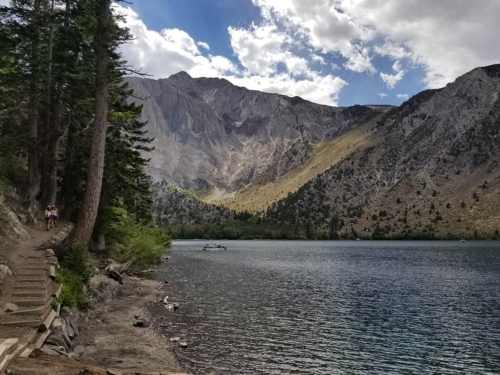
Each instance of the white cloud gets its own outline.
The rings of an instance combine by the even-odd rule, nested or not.
[[[409,95],[407,94],[398,94],[395,96],[399,99],[407,100],[409,99]]]
[[[403,78],[406,72],[402,67],[399,61],[399,60],[393,64],[392,69],[397,73],[395,74],[388,74],[381,72],[380,75],[382,79],[386,84],[386,85],[389,90],[394,88],[397,83]]]
[[[210,50],[210,47],[208,43],[201,41],[197,42],[196,44],[199,46],[207,50]]]
[[[500,48],[497,37],[500,32],[500,23],[497,18],[500,13],[500,0],[422,0],[416,1],[404,0],[334,0],[341,10],[349,15],[353,23],[360,26],[373,29],[379,38],[383,38],[385,42],[381,47],[374,46],[374,52],[396,59],[409,58],[413,64],[423,67],[425,71],[425,82],[428,87],[441,87],[475,67],[499,62]]]
[[[126,25],[136,38],[131,42],[122,46],[121,51],[130,64],[157,78],[165,78],[180,71],[185,71],[193,77],[218,77],[227,79],[234,84],[257,90],[294,96],[300,96],[308,100],[323,104],[336,105],[340,90],[348,83],[340,78],[329,74],[323,75],[311,69],[307,60],[292,53],[289,48],[294,42],[286,33],[280,32],[277,26],[273,24],[253,25],[248,29],[230,27],[228,30],[233,50],[243,69],[241,69],[227,57],[214,55],[203,56],[198,47],[205,48],[204,42],[196,41],[187,33],[178,29],[165,29],[160,32],[150,30],[131,8],[115,5],[115,10],[125,16]],[[284,70],[279,72],[278,66]]]
[[[338,53],[346,59],[345,67],[356,72],[376,72],[371,62],[368,49],[362,42],[370,39],[374,36],[372,30],[361,25],[354,23],[347,13],[342,12],[329,1],[321,0],[253,0],[253,3],[261,9],[261,13],[267,22],[282,24],[290,34],[303,39],[305,43],[317,51],[323,53]]]
[[[327,65],[326,61],[325,60],[322,56],[312,53],[310,57],[311,57],[312,60],[321,64],[322,65]]]
[[[232,47],[241,64],[252,74],[264,74],[266,75],[273,74],[278,63],[285,61],[285,54],[282,46],[287,42],[287,35],[278,31],[277,25],[267,24],[259,26],[253,24],[249,29],[228,27]]]
[[[388,96],[388,94],[384,93],[380,93],[376,94],[381,98],[384,98]]]
[[[428,87],[441,87],[475,67],[498,63],[500,59],[500,44],[497,40],[500,30],[498,19],[500,12],[500,0],[494,0],[358,0],[252,0],[255,5],[259,7],[265,20],[281,24],[288,33],[315,50],[324,53],[341,54],[346,60],[343,67],[358,72],[376,72],[372,60],[374,55],[386,56],[393,60],[407,60],[411,67],[423,67],[425,74],[424,81]],[[395,74],[384,73],[388,85],[395,85],[403,76],[398,70]]]
[[[257,89],[289,95],[300,95],[309,100],[327,104],[335,104],[340,90],[348,83],[335,75],[362,73],[375,74],[374,57],[383,56],[393,61],[392,71],[377,72],[388,90],[394,89],[411,69],[424,69],[424,83],[429,87],[441,87],[475,67],[499,62],[500,46],[496,39],[500,32],[500,23],[497,19],[500,12],[499,0],[320,0],[251,0],[261,10],[263,22],[245,27],[228,26],[228,33],[234,56],[207,55],[210,47],[206,42],[196,41],[182,29],[166,29],[160,32],[149,29],[129,7],[114,6],[126,14],[127,24],[137,39],[123,47],[122,52],[130,62],[158,78],[165,77],[183,70],[193,76],[222,77],[234,83]],[[398,99],[405,99],[407,94],[398,94]]]

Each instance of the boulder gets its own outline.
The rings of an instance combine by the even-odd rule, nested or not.
[[[64,347],[66,350],[68,347],[64,339],[61,335],[56,335],[52,334],[46,339],[45,344],[47,345],[51,345],[57,347]]]
[[[14,312],[18,310],[19,308],[18,306],[12,303],[7,303],[5,306],[4,311],[7,312]]]
[[[180,342],[179,343],[179,347],[184,348],[186,348],[188,345],[186,341],[182,341]]]
[[[75,347],[73,353],[78,357],[83,355],[85,351],[85,347],[83,345],[79,345]]]
[[[172,337],[171,339],[170,337],[170,342],[178,342],[180,341],[180,337]]]
[[[71,339],[67,327],[68,329],[66,322],[63,318],[59,317],[55,318],[52,324],[51,328],[52,334],[48,337],[54,337],[58,339],[62,338],[64,341],[67,348],[71,347]]]
[[[28,223],[28,219],[27,215],[22,214],[18,213],[17,216],[19,220],[22,224],[27,225]]]
[[[97,274],[90,279],[89,286],[89,290],[91,293],[92,299],[96,302],[109,302],[115,299],[123,293],[123,286],[119,284],[113,280],[101,274]]]
[[[147,321],[143,320],[138,320],[132,324],[134,325],[132,326],[137,327],[144,328],[149,327],[149,323]]]
[[[70,320],[72,320],[68,317],[69,318],[61,318],[63,319],[65,323],[64,327],[67,333],[68,337],[72,340],[75,336],[75,334],[70,324]]]
[[[1,264],[0,267],[0,283],[6,276],[10,275],[13,275],[12,271],[10,269],[7,265]]]
[[[96,352],[97,354],[97,350],[95,346],[87,346],[84,351],[83,356],[90,356],[95,354]]]
[[[70,322],[69,322],[72,329],[75,337],[78,336],[79,331],[78,330],[77,324],[75,323],[74,319],[71,319]]]
[[[64,318],[67,318],[72,316],[72,312],[70,308],[66,306],[62,307],[60,312],[60,316]]]

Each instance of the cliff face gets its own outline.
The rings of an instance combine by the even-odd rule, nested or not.
[[[474,69],[442,89],[425,91],[413,97],[398,108],[393,109],[377,122],[373,135],[384,140],[373,147],[351,155],[303,187],[292,196],[274,205],[269,211],[269,215],[285,221],[310,221],[317,224],[330,222],[334,215],[345,219],[341,228],[334,228],[337,232],[361,235],[403,236],[409,233],[444,237],[449,234],[456,236],[489,236],[500,228],[500,65]]]
[[[226,80],[206,78],[193,79],[185,73],[179,73],[167,79],[155,80],[129,77],[125,80],[135,91],[135,96],[145,98],[137,101],[144,104],[143,119],[148,121],[148,133],[154,140],[155,150],[150,154],[151,161],[147,172],[157,179],[177,184],[184,188],[213,189],[223,194],[233,192],[253,182],[264,184],[286,173],[309,158],[312,149],[322,142],[338,136],[379,114],[381,109],[358,106],[346,108],[336,108],[315,104],[296,97],[292,98],[280,95],[258,92],[235,86]]]

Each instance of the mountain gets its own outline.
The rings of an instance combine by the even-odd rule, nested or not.
[[[413,97],[397,108],[392,109],[379,120],[370,137],[376,137],[380,140],[371,147],[353,153],[321,174],[281,201],[273,203],[266,216],[282,222],[312,224],[325,236],[370,237],[381,238],[484,237],[499,236],[500,218],[500,64],[475,69],[439,90],[427,90]]]
[[[154,138],[155,150],[149,155],[151,159],[147,172],[157,180],[175,184],[185,189],[195,189],[204,191],[208,200],[216,200],[223,197],[232,196],[239,190],[250,185],[264,186],[309,161],[321,146],[378,116],[389,108],[360,106],[338,108],[315,104],[299,98],[254,91],[235,86],[226,80],[210,78],[193,78],[182,72],[165,79],[155,80],[136,77],[130,77],[125,80],[134,91],[134,100],[144,104],[143,117],[148,123],[148,135]]]

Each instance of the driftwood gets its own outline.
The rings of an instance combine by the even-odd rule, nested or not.
[[[131,259],[131,260],[125,263],[119,263],[112,259],[107,259],[107,266],[105,266],[103,273],[107,276],[120,283],[120,284],[124,284],[122,279],[121,274],[126,271],[131,267],[135,260],[136,259]]]
[[[118,273],[121,274],[129,269],[135,261],[135,259],[131,259],[131,260],[125,263],[119,263],[115,261],[112,259],[107,259],[107,261],[108,265],[105,267],[104,272],[106,275],[110,272],[113,271]]]

